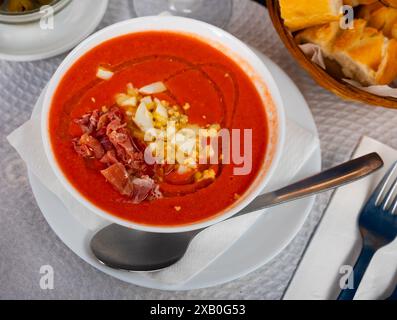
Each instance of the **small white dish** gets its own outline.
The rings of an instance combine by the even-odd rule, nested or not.
[[[105,14],[108,4],[108,0],[86,0],[82,1],[72,1],[62,10],[54,15],[54,29],[45,30],[41,29],[39,21],[25,24],[12,24],[0,23],[0,59],[12,61],[31,61],[49,58],[65,52],[71,49],[92,33],[99,24]]]
[[[268,209],[267,213],[258,219],[254,226],[231,247],[207,268],[188,282],[178,286],[161,283],[138,273],[133,273],[109,268],[99,263],[92,254],[89,248],[89,241],[94,234],[77,222],[72,215],[68,213],[61,201],[50,191],[44,187],[36,177],[29,172],[29,178],[34,195],[41,210],[48,223],[61,240],[76,254],[89,264],[107,274],[128,283],[155,289],[168,290],[191,290],[220,285],[239,278],[259,268],[272,259],[278,254],[291,242],[303,225],[314,204],[315,197],[304,199],[274,208]],[[278,86],[283,89],[283,101],[286,108],[286,116],[311,132],[318,137],[318,132],[309,108],[306,102],[296,86],[280,68],[263,55],[258,52],[257,53],[272,73]],[[319,145],[311,157],[298,173],[297,178],[302,178],[321,171],[321,151]],[[44,93],[44,91],[33,112],[36,117],[40,115]]]
[[[50,165],[63,187],[81,204],[101,218],[126,227],[142,231],[164,233],[185,232],[205,228],[235,215],[253,201],[268,184],[280,160],[285,138],[285,119],[283,103],[279,89],[275,82],[271,73],[258,57],[248,46],[232,35],[221,29],[203,22],[180,17],[168,16],[151,16],[127,20],[110,26],[96,33],[84,41],[71,52],[60,65],[50,81],[44,99],[41,120],[41,131],[45,152]],[[268,131],[268,138],[265,158],[256,178],[245,193],[235,203],[221,211],[217,215],[202,221],[184,225],[166,226],[147,225],[120,218],[110,213],[86,199],[77,188],[73,186],[65,175],[57,161],[54,154],[49,131],[50,111],[55,93],[63,77],[82,56],[104,42],[128,34],[146,31],[168,31],[187,34],[191,35],[221,51],[240,65],[241,69],[251,78],[262,100],[267,117]]]
[[[40,20],[45,14],[42,10],[42,8],[48,8],[43,5],[39,8],[24,12],[12,12],[5,10],[7,5],[4,1],[2,6],[0,2],[0,23],[27,23]],[[53,14],[57,13],[71,3],[71,0],[53,0],[50,4]]]

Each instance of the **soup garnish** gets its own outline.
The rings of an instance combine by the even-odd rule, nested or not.
[[[172,105],[167,100],[160,100],[152,95],[167,91],[165,84],[161,82],[156,82],[138,89],[128,82],[126,93],[117,93],[115,100],[117,105],[110,108],[104,106],[84,115],[75,121],[81,129],[82,135],[72,141],[75,151],[83,158],[92,161],[98,161],[107,168],[99,170],[104,177],[120,194],[131,198],[133,203],[139,203],[145,200],[154,200],[162,197],[159,182],[177,180],[179,184],[195,182],[198,188],[207,185],[216,178],[216,171],[207,165],[200,164],[200,156],[208,158],[215,154],[211,145],[200,143],[200,138],[216,137],[220,128],[219,124],[209,125],[205,128],[190,124],[188,117],[185,113],[191,107],[187,102],[183,107]],[[144,158],[146,147],[151,156],[155,157],[160,160],[148,165]],[[179,156],[173,161],[167,162],[167,152],[175,151]],[[175,130],[170,133],[169,124],[174,125]],[[112,77],[106,76],[107,81]],[[98,71],[97,76],[102,74]]]

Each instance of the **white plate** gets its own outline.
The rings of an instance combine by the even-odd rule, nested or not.
[[[110,275],[126,282],[145,287],[166,290],[190,290],[219,285],[239,278],[257,269],[272,259],[285,248],[301,228],[314,203],[314,197],[301,200],[268,210],[244,236],[226,252],[222,255],[206,269],[187,283],[177,286],[160,283],[141,274],[111,269],[97,262],[89,249],[89,240],[92,236],[91,232],[77,222],[67,211],[60,200],[42,185],[36,177],[29,173],[29,177],[33,192],[39,206],[45,218],[53,230],[66,245],[81,258],[96,268]],[[258,53],[272,73],[282,93],[287,116],[317,136],[317,130],[313,118],[305,100],[295,85],[282,70],[266,57]],[[311,158],[298,174],[298,179],[318,172],[321,168],[321,155],[320,146],[318,146]],[[40,112],[42,96],[34,109],[35,114]]]
[[[102,19],[106,11],[108,4],[108,0],[86,0],[82,1],[73,1],[61,11],[55,14],[54,19],[54,30],[41,30],[39,22],[35,22],[27,24],[0,24],[0,59],[15,61],[31,61],[43,59],[55,56],[68,51],[79,43],[94,31]]]

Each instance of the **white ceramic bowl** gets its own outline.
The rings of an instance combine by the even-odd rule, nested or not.
[[[132,19],[110,26],[96,33],[76,47],[63,61],[50,81],[44,101],[42,117],[42,136],[46,154],[50,164],[63,186],[83,205],[99,216],[111,222],[131,228],[151,232],[183,232],[203,228],[222,221],[236,214],[256,198],[269,182],[280,159],[285,137],[285,115],[279,90],[269,70],[250,48],[233,36],[226,32],[209,24],[185,18],[164,16],[155,16]],[[269,121],[269,137],[267,155],[258,177],[239,201],[214,217],[193,224],[169,227],[165,226],[151,226],[139,224],[124,220],[111,214],[96,206],[85,198],[68,181],[58,164],[53,153],[49,133],[49,114],[54,94],[62,78],[72,65],[84,54],[105,41],[123,35],[143,31],[171,31],[191,34],[212,45],[236,61],[252,79],[266,106],[266,110]]]

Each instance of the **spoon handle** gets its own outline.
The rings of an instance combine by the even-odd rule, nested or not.
[[[383,161],[377,153],[372,153],[362,157],[352,160],[308,178],[300,181],[278,190],[263,195],[258,197],[249,205],[237,214],[240,215],[256,211],[273,206],[312,195],[338,187],[339,187],[365,177],[374,172],[383,166]]]

